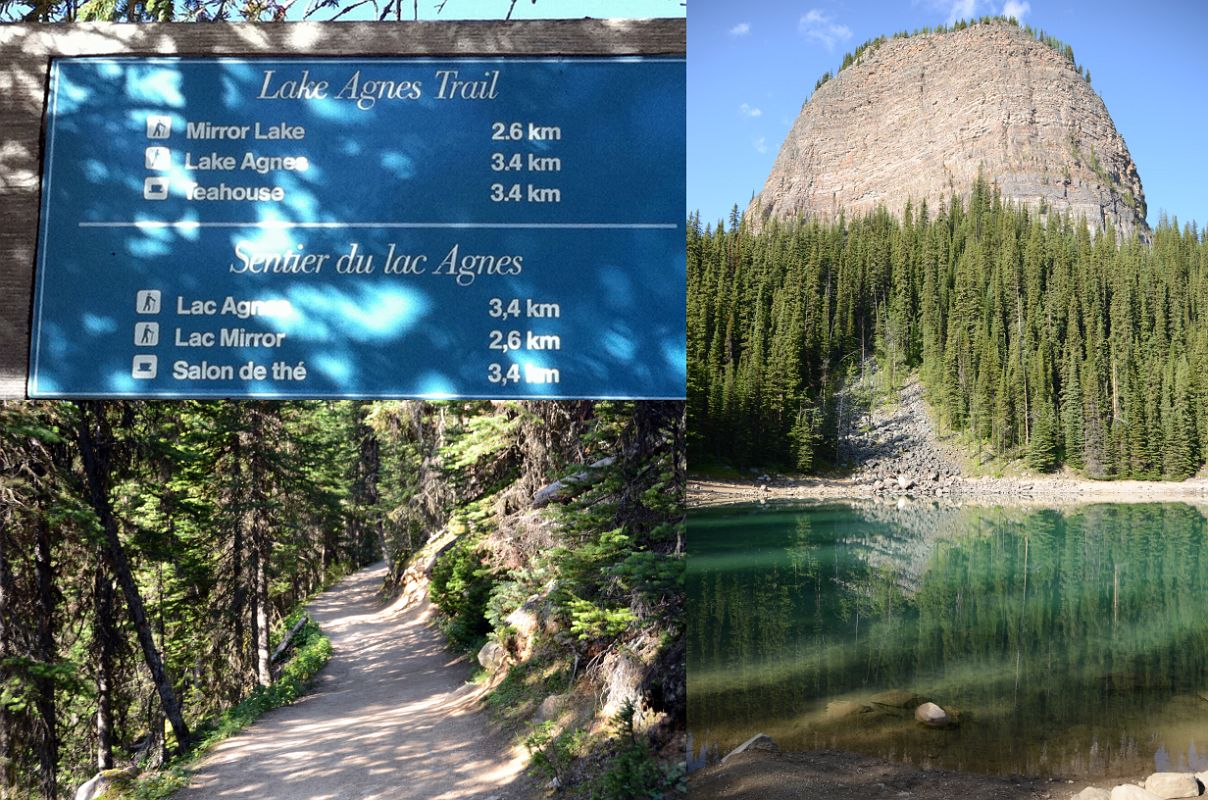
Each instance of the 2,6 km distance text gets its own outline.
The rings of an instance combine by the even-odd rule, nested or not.
[[[561,335],[527,330],[506,330],[494,329],[489,332],[488,349],[504,354],[526,351],[547,353],[563,349]],[[488,314],[492,319],[500,322],[525,319],[558,319],[561,315],[560,304],[534,301],[530,298],[496,298],[488,300]],[[513,363],[509,364],[491,363],[488,367],[487,377],[489,382],[498,386],[521,384],[556,384],[560,382],[559,369],[527,363]]]

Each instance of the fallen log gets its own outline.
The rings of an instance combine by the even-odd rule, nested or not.
[[[599,479],[599,471],[615,463],[615,457],[606,457],[595,462],[584,470],[550,484],[542,488],[535,493],[531,501],[531,507],[539,510],[552,502],[563,503],[568,502],[588,488]]]
[[[284,653],[288,650],[296,636],[309,620],[309,616],[305,614],[291,628],[286,634],[273,653],[271,659],[273,663],[277,662]]]

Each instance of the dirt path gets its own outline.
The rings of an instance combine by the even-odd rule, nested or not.
[[[313,693],[290,706],[270,711],[240,734],[218,745],[195,769],[190,787],[173,796],[178,800],[267,800],[515,800],[537,796],[522,772],[523,758],[489,731],[476,687],[465,683],[471,669],[445,650],[442,635],[427,625],[432,610],[426,601],[406,609],[384,607],[375,596],[386,571],[379,563],[346,578],[311,604],[312,615],[333,643],[334,655],[319,677]]]

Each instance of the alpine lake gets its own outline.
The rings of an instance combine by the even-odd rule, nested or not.
[[[863,753],[920,766],[992,774],[1092,780],[1208,767],[1208,509],[1181,504],[1075,506],[1061,509],[853,503],[735,504],[691,511],[688,526],[688,719],[693,767],[712,762],[758,732],[769,734],[783,750],[835,749]],[[912,708],[925,699],[941,706],[955,724],[933,729],[917,722]]]

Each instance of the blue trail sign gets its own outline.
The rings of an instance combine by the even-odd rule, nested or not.
[[[685,104],[683,59],[655,58],[95,58],[56,58],[51,69],[28,391],[31,397],[300,397],[681,398],[685,392]]]

